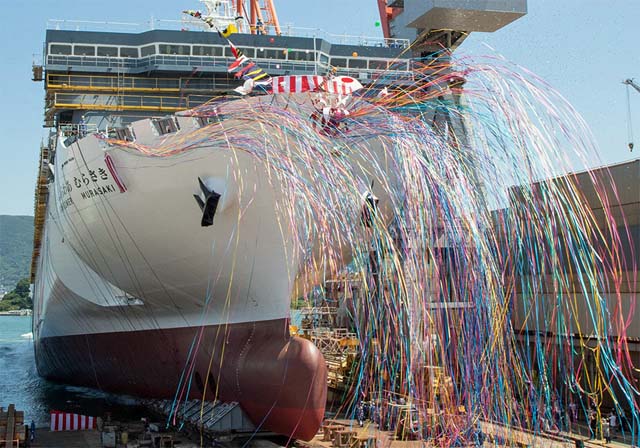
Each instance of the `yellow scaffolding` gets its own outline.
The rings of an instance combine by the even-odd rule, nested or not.
[[[49,105],[49,109],[62,109],[108,111],[147,111],[176,112],[192,108],[203,104],[212,98],[207,95],[163,96],[135,95],[106,95],[99,97],[92,96],[88,98],[82,95],[77,94],[55,93]]]
[[[34,283],[40,251],[46,214],[48,197],[49,193],[48,186],[48,175],[47,177],[49,150],[44,144],[41,148],[38,175],[35,192],[34,215],[34,232],[33,247],[31,267],[31,283]]]
[[[111,75],[97,75],[57,74],[53,73],[46,76],[46,86],[47,90],[92,91],[106,92],[111,91],[163,93],[165,92],[179,92],[181,87],[181,78],[157,78],[135,77],[119,77]]]

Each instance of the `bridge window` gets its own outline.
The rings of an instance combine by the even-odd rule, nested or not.
[[[408,66],[407,68],[408,63],[405,59],[404,61],[400,61],[390,62],[389,65],[389,69],[392,70],[408,70]]]
[[[255,49],[253,48],[238,48],[242,53],[243,54],[249,58],[254,58],[255,56]],[[225,50],[225,56],[230,57],[234,57],[230,47],[226,47]]]
[[[116,47],[105,47],[99,46],[97,49],[97,56],[108,57],[117,57],[118,55],[118,48]]]
[[[367,60],[361,59],[349,59],[349,68],[355,68],[360,69],[367,68]]]
[[[156,54],[156,49],[155,44],[151,44],[153,45],[148,45],[141,48],[141,56],[143,57],[151,55]]]
[[[166,44],[159,44],[159,53],[167,55],[190,55],[190,46],[186,45]]]
[[[331,65],[335,67],[341,67],[346,68],[347,66],[347,59],[345,58],[331,58]]]
[[[380,70],[386,70],[387,68],[387,61],[385,60],[379,60],[371,59],[373,60],[369,60],[369,69]]]
[[[139,57],[138,48],[132,47],[120,47],[120,57],[126,57],[137,58]]]
[[[74,45],[74,55],[89,56],[95,56],[95,47],[93,46],[76,45],[75,47]]]
[[[314,59],[314,53],[313,51],[305,50],[307,51],[302,50],[298,50],[296,51],[289,51],[288,54],[288,59],[290,60],[305,61],[313,61]]]
[[[223,47],[205,46],[194,45],[192,48],[192,54],[195,56],[223,56]]]
[[[256,55],[257,58],[266,59],[279,59],[283,60],[286,59],[286,50],[280,49],[263,49],[261,48],[257,50]]]
[[[57,55],[71,55],[72,51],[72,47],[70,45],[66,45],[52,44],[50,47],[50,54]]]

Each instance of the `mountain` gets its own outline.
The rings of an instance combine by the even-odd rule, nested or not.
[[[4,290],[9,291],[13,289],[19,280],[29,276],[32,250],[33,248],[33,216],[20,216],[0,215],[0,291]]]

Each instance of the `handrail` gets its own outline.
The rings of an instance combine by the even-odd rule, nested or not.
[[[90,101],[84,95],[56,92],[53,98],[53,107],[88,110],[137,110],[173,112],[189,109],[203,104],[212,98],[208,95],[161,96],[137,95],[89,95]]]
[[[93,133],[98,131],[98,128],[96,124],[91,124],[88,123],[84,124],[64,124],[58,125],[58,132],[65,136],[69,136],[76,135]]]
[[[191,67],[210,68],[218,69],[224,73],[233,59],[226,57],[153,55],[140,58],[126,58],[83,56],[47,55],[47,66],[63,66],[68,68],[73,66],[125,70],[151,71],[162,65],[167,66],[172,66],[191,70]],[[327,71],[329,66],[320,62],[306,61],[291,61],[287,60],[254,58],[255,62],[267,72],[274,75],[300,72],[309,73],[316,72],[321,74]],[[412,75],[409,69],[409,61],[396,62],[394,68],[386,70],[378,69],[362,69],[338,68],[338,74],[365,78],[384,74],[385,79],[410,79]],[[400,68],[400,64],[405,66]]]
[[[46,88],[51,89],[74,90],[80,89],[104,91],[116,90],[125,91],[173,92],[179,92],[181,83],[181,78],[150,78],[129,76],[120,78],[112,75],[100,75],[64,74],[48,73]]]
[[[170,30],[189,30],[193,27],[202,32],[209,32],[209,30],[203,27],[201,21],[187,19],[177,20],[151,18],[150,20],[142,23],[77,20],[48,19],[47,29],[79,31],[121,31],[136,32],[165,29]],[[296,37],[310,37],[321,38],[330,43],[369,46],[380,46],[396,48],[408,48],[410,43],[409,39],[388,38],[362,35],[358,36],[345,34],[334,34],[319,28],[295,27],[290,24],[281,26],[282,35]]]
[[[295,27],[291,25],[282,25],[282,35],[286,36],[299,37],[321,38],[330,43],[337,44],[380,47],[403,48],[408,48],[410,44],[410,39],[376,37],[360,35],[338,34],[331,33],[319,28]]]

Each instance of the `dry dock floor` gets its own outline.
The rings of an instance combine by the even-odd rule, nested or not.
[[[489,423],[481,424],[483,432],[488,436],[484,446],[488,447],[513,446],[544,448],[575,448],[577,439],[583,441],[585,448],[601,448],[605,447],[622,448],[628,448],[632,446],[615,440],[608,444],[603,440],[590,440],[582,435],[567,433],[557,433],[533,434],[528,432]],[[396,440],[391,432],[379,430],[375,424],[367,421],[363,427],[358,426],[356,421],[344,419],[336,419],[331,421],[336,425],[343,425],[345,429],[356,434],[351,440],[360,440],[375,439],[375,448],[420,448],[441,446],[436,442],[414,441],[406,441]],[[324,437],[323,431],[320,431],[313,439],[307,442],[295,442],[299,446],[306,448],[357,448],[358,444],[347,446],[341,446]],[[510,441],[505,445],[496,444],[497,439]],[[364,442],[361,446],[366,446]]]
[[[36,440],[29,445],[31,448],[102,448],[100,432],[96,431],[69,431],[53,432],[44,428],[36,430]],[[185,437],[179,437],[179,443],[176,443],[176,448],[199,448],[201,444],[185,441]],[[139,446],[134,441],[130,441],[127,447],[135,447]],[[119,444],[118,447],[124,447],[124,445]]]
[[[579,435],[567,433],[553,433],[545,435],[533,435],[524,431],[509,429],[501,426],[483,422],[482,429],[488,436],[485,446],[501,447],[490,440],[499,436],[524,447],[529,446],[540,448],[575,448],[575,440],[583,440],[585,448],[601,448],[605,447],[620,448],[628,448],[632,446],[615,440],[607,444],[602,440],[589,440],[585,437]],[[36,448],[102,448],[99,431],[82,431],[52,432],[45,428],[38,428],[36,441],[29,446]],[[363,441],[370,437],[376,440],[375,448],[419,448],[437,446],[437,444],[419,441],[406,441],[394,440],[392,432],[379,430],[373,423],[367,422],[361,429],[355,421],[343,419],[335,419],[336,424],[341,424],[347,429],[356,433],[356,437]],[[305,448],[337,448],[332,441],[323,440],[323,434],[321,430],[310,442],[297,441],[296,445]],[[186,441],[181,437],[180,443],[175,447],[186,448],[195,448],[201,446],[196,443]],[[248,444],[254,448],[273,447],[278,446],[272,443],[258,441]],[[137,446],[133,443],[128,446]],[[564,441],[560,439],[567,439],[570,441]]]
[[[100,433],[97,431],[86,431],[52,432],[47,429],[42,429],[38,428],[36,431],[36,440],[29,446],[36,448],[84,448],[101,447]]]

